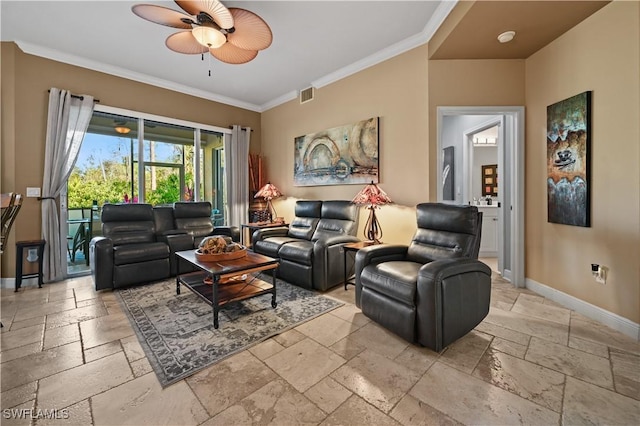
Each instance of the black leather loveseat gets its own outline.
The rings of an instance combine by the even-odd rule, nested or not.
[[[296,201],[295,216],[288,228],[283,227],[259,229],[252,235],[252,247],[255,252],[280,259],[280,264],[277,272],[278,276],[290,283],[306,288],[324,291],[342,283],[344,278],[344,244],[360,241],[356,236],[358,215],[357,206],[348,201]]]
[[[162,279],[175,275],[176,267],[173,252],[195,248],[206,235],[229,235],[235,241],[239,241],[239,231],[237,227],[214,227],[211,221],[211,204],[207,202],[179,202],[172,206],[154,207],[148,204],[105,204],[102,209],[101,219],[103,236],[92,238],[90,245],[90,264],[96,290],[123,287]]]

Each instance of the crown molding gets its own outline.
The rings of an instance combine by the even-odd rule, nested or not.
[[[261,105],[256,105],[214,93],[198,90],[190,87],[111,65],[68,54],[63,52],[22,41],[15,41],[19,48],[25,53],[116,76],[166,89],[260,113],[297,98],[299,91],[291,91]],[[335,71],[311,82],[310,86],[320,88],[352,75],[428,42],[459,0],[442,0],[422,32],[399,42],[352,64]]]
[[[291,91],[284,94],[260,106],[260,111],[258,112],[263,112],[277,106],[295,99],[298,97],[298,91]]]
[[[139,82],[209,100],[245,109],[257,112],[261,112],[259,106],[257,105],[209,92],[202,91],[166,80],[155,78],[145,74],[135,72],[100,62],[91,60],[44,47],[23,41],[15,41],[19,48],[25,53],[80,67]]]

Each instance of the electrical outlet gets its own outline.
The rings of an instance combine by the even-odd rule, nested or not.
[[[597,282],[604,285],[606,282],[607,268],[602,266],[598,264],[591,264],[591,268],[592,274]]]

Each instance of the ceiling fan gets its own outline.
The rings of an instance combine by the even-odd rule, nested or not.
[[[165,43],[168,48],[176,52],[186,54],[203,54],[209,52],[220,61],[231,64],[241,64],[253,60],[257,55],[259,50],[263,50],[270,46],[273,38],[271,30],[264,20],[252,12],[239,8],[227,8],[219,0],[181,1],[174,2],[187,13],[160,6],[144,4],[133,5],[132,9],[133,13],[144,19],[158,24],[185,30],[172,34],[167,38]]]

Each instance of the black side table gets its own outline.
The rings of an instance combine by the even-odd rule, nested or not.
[[[45,240],[30,240],[28,241],[20,241],[16,242],[16,268],[15,291],[16,293],[21,286],[22,280],[24,278],[31,278],[38,277],[38,287],[42,289],[43,279],[43,265],[42,261],[43,257],[44,249],[46,242]],[[36,261],[38,264],[38,273],[31,273],[23,274],[24,249],[32,249],[37,248],[37,259],[31,259],[27,258],[28,261]]]
[[[372,241],[359,241],[361,242],[356,242],[343,245],[344,277],[344,289],[347,290],[347,285],[355,285],[355,281],[349,279],[351,274],[348,274],[347,261],[347,253],[351,252],[354,253],[354,260],[355,258],[355,254],[361,249],[369,246],[377,244]]]

